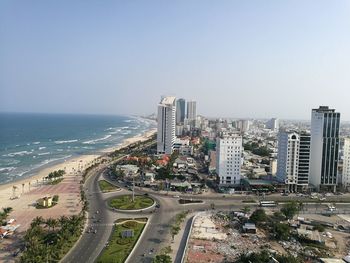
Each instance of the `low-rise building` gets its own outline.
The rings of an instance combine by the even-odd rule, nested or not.
[[[37,201],[40,206],[45,207],[51,207],[52,205],[52,198],[51,196],[47,196],[42,198],[41,198]]]
[[[245,223],[242,228],[243,228],[243,232],[247,233],[256,234],[257,230],[255,224],[253,223]]]

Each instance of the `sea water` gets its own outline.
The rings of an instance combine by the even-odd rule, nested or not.
[[[156,122],[138,117],[126,116],[79,115],[61,114],[35,114],[13,113],[0,113],[0,184],[6,183],[31,176],[36,171],[46,165],[50,165],[70,158],[85,154],[94,154],[98,153],[103,149],[120,145],[124,140],[135,136],[140,135],[149,130],[156,127]]]

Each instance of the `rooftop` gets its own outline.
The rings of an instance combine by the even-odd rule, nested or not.
[[[165,96],[167,97],[163,97],[161,100],[160,104],[163,105],[174,105],[176,100],[176,97],[174,96]]]

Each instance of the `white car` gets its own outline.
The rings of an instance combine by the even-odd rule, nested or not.
[[[180,198],[180,196],[179,195],[175,195],[172,197],[176,198]]]

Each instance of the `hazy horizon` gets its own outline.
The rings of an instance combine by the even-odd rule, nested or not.
[[[0,1],[0,112],[21,112],[128,115],[145,115],[154,113],[162,95],[175,95],[179,98],[197,101],[197,113],[209,117],[245,118],[270,118],[310,120],[311,110],[321,105],[327,105],[341,113],[341,121],[350,121],[350,108],[348,104],[350,96],[350,30],[350,2],[345,0],[333,2],[327,1],[194,1],[167,2],[157,1],[136,1],[130,2],[108,1],[99,2],[73,1],[50,2],[46,1]]]

